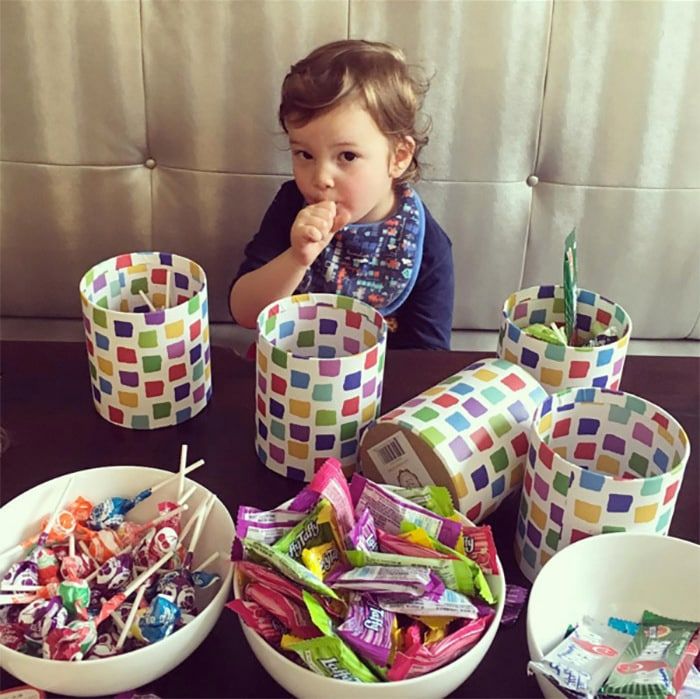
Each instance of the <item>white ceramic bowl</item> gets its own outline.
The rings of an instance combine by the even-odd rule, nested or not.
[[[425,675],[411,679],[394,682],[383,682],[364,684],[327,678],[292,662],[277,651],[239,619],[244,634],[257,659],[275,681],[293,695],[301,699],[314,697],[326,699],[402,699],[429,699],[445,696],[461,685],[475,670],[492,644],[500,623],[505,603],[505,576],[499,559],[500,575],[486,575],[492,590],[499,600],[495,617],[487,630],[475,646],[453,662]],[[239,597],[240,593],[237,576],[234,576],[234,596]]]
[[[25,683],[61,695],[79,696],[112,695],[139,687],[164,675],[188,657],[208,635],[218,619],[230,591],[232,568],[227,556],[218,558],[208,569],[216,570],[223,578],[209,589],[197,591],[198,606],[201,611],[193,621],[158,643],[114,657],[76,662],[55,661],[32,657],[4,647],[0,647],[0,666]],[[68,503],[80,494],[95,503],[111,496],[130,496],[173,475],[170,471],[138,466],[109,466],[74,472],[75,478],[64,502]],[[51,509],[65,487],[69,474],[44,483],[18,496],[0,509],[0,551],[4,551],[37,531],[37,521]],[[216,551],[228,553],[234,534],[234,526],[228,510],[217,497],[197,547],[194,566]],[[176,480],[134,507],[128,516],[129,520],[145,522],[157,515],[157,502],[174,497],[177,486]],[[192,480],[185,478],[185,491],[195,484],[198,488],[188,501],[190,508],[182,517],[185,522],[211,491]],[[6,557],[0,564],[3,573],[16,558]]]
[[[700,545],[679,539],[651,534],[613,533],[589,537],[569,546],[556,554],[545,565],[535,580],[529,599],[527,614],[527,635],[530,658],[539,661],[560,642],[568,625],[578,622],[584,613],[604,622],[611,616],[638,621],[645,609],[673,618],[700,621],[700,596],[697,589],[700,576]],[[535,675],[544,697],[562,699],[564,695],[546,680]]]

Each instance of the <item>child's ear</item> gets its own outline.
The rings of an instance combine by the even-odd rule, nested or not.
[[[415,150],[415,142],[412,137],[406,136],[395,144],[390,163],[389,173],[392,178],[395,179],[403,175],[411,164]]]

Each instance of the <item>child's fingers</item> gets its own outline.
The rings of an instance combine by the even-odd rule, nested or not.
[[[334,233],[350,223],[350,213],[344,210],[340,210],[334,218],[333,222],[331,226],[331,231]]]

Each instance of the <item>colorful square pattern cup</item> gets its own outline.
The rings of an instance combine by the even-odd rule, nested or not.
[[[524,574],[531,580],[554,554],[571,544],[592,535],[614,532],[638,532],[664,535],[668,532],[690,451],[688,439],[683,429],[671,415],[655,405],[631,394],[604,389],[588,388],[563,391],[546,398],[534,416],[515,539],[516,560]]]
[[[207,404],[211,396],[212,388],[206,276],[203,269],[193,261],[173,254],[158,252],[146,252],[121,255],[101,262],[88,271],[80,281],[80,292],[94,405],[101,416],[114,424],[133,429],[152,429],[179,424],[198,414]],[[148,298],[156,310],[152,311],[141,293]]]
[[[579,288],[576,321],[579,337],[586,341],[593,336],[592,329],[595,323],[614,327],[619,338],[615,343],[599,347],[574,347],[551,344],[526,334],[523,329],[536,323],[563,325],[564,321],[564,290],[562,285],[532,287],[518,291],[510,295],[504,304],[499,332],[497,354],[502,358],[519,365],[534,377],[551,394],[565,389],[591,386],[618,390],[632,328],[631,319],[622,307],[598,294]]]
[[[548,396],[543,388],[526,372],[516,365],[501,359],[488,359],[473,364],[386,414],[366,430],[361,443],[360,457],[363,473],[373,480],[408,487],[435,484],[448,487],[460,511],[477,523],[495,509],[506,496],[521,487],[531,423],[536,407]]]
[[[331,294],[304,294],[283,299],[268,306],[259,314],[256,356],[257,379],[256,392],[256,446],[259,459],[270,469],[287,477],[307,481],[328,457],[336,457],[348,474],[356,465],[359,439],[364,428],[379,415],[380,409],[387,328],[383,316],[370,306],[352,298]]]

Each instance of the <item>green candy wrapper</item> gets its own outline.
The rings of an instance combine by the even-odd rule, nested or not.
[[[523,332],[535,338],[551,344],[560,345],[565,345],[566,343],[562,342],[560,337],[552,328],[540,323],[537,323],[524,328]]]
[[[323,633],[322,637],[296,642],[289,642],[285,644],[285,649],[295,651],[311,670],[319,674],[336,679],[359,682],[379,682],[378,678],[367,668],[348,645],[339,637],[335,634],[331,620],[322,607],[309,593],[303,592],[304,601],[314,624]]]
[[[446,586],[452,590],[473,596],[478,593],[487,603],[494,604],[495,600],[482,571],[477,564],[469,559],[462,560],[461,557],[457,560],[437,558],[425,558],[355,550],[347,552],[347,557],[350,563],[355,567],[383,565],[390,566],[414,566],[431,568]]]
[[[455,512],[452,498],[448,489],[443,486],[428,485],[420,488],[393,488],[392,492],[402,497],[443,517],[451,517]]]
[[[563,266],[563,273],[565,309],[565,325],[568,344],[574,346],[576,343],[576,305],[578,292],[577,269],[576,236],[576,229],[574,228],[566,238],[565,242]]]
[[[247,557],[254,561],[264,561],[290,579],[309,589],[336,600],[340,599],[334,591],[320,580],[309,570],[304,566],[285,554],[279,552],[269,545],[259,541],[244,539],[242,544]]]
[[[273,549],[292,558],[297,562],[301,561],[303,550],[308,548],[335,541],[332,525],[330,519],[332,508],[326,499],[320,499],[312,511],[301,521],[272,545]]]
[[[664,617],[645,610],[638,630],[601,690],[603,694],[620,697],[652,699],[663,699],[676,693],[673,683],[674,674],[684,655],[689,642],[698,628],[698,623]]]

